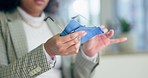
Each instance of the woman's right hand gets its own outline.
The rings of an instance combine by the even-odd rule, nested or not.
[[[80,44],[81,44],[80,41],[81,38],[86,35],[86,32],[84,31],[77,31],[79,32],[75,32],[65,36],[60,36],[60,34],[58,34],[49,39],[44,45],[45,47],[45,49],[52,59],[55,55],[64,55],[64,56],[68,55],[77,54],[79,50]]]

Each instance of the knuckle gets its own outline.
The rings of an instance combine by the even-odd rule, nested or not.
[[[56,41],[55,44],[56,45],[59,47],[60,46],[60,42],[58,41]]]
[[[70,39],[73,39],[74,37],[73,33],[72,35],[71,33],[69,36]]]

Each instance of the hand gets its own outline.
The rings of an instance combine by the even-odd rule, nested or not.
[[[77,54],[81,43],[80,43],[79,39],[87,34],[85,33],[87,32],[81,31],[77,32],[75,32],[66,36],[60,36],[60,34],[58,34],[49,39],[44,45],[45,47],[45,49],[52,59],[55,55],[66,55]]]
[[[94,37],[90,40],[85,43],[84,42],[83,49],[83,50],[87,56],[92,57],[93,56],[100,51],[110,45],[122,42],[126,41],[128,39],[126,37],[114,39],[110,39],[114,34],[114,30],[110,30],[108,33],[108,30],[104,27],[106,26],[101,26],[101,27],[105,33],[100,35],[98,35]]]

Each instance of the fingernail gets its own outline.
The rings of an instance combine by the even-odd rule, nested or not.
[[[86,32],[85,31],[81,31],[82,34]]]
[[[124,39],[127,40],[127,37]]]
[[[78,36],[75,40],[75,43],[78,43],[79,42],[79,38]]]
[[[82,36],[85,36],[87,33],[84,31],[82,31]]]
[[[79,49],[77,49],[76,53],[80,52],[79,51]]]
[[[78,51],[80,50],[76,51],[76,53],[80,52]]]
[[[79,37],[76,39],[79,41],[81,41],[81,38]]]

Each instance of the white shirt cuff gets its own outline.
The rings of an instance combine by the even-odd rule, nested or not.
[[[97,53],[92,57],[87,56],[82,49],[81,47],[80,51],[81,49],[82,55],[83,57],[90,61],[94,62],[95,63],[97,61],[98,53]]]
[[[43,46],[43,51],[45,54],[47,59],[47,63],[48,61],[50,65],[51,66],[53,67],[54,66],[56,61],[56,57],[54,57],[53,61],[52,59],[45,49],[44,44]]]

